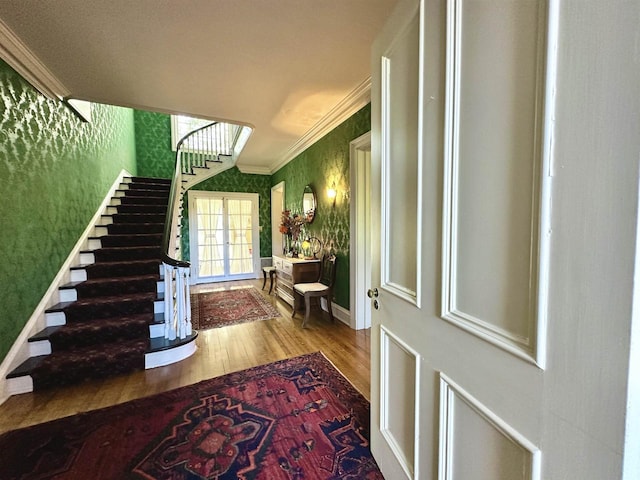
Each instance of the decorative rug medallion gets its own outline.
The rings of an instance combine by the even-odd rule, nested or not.
[[[264,453],[265,441],[276,420],[228,398],[214,396],[201,399],[201,403],[188,409],[173,428],[171,433],[161,442],[134,468],[134,472],[143,474],[149,478],[166,478],[167,472],[175,472],[178,479],[185,470],[198,478],[211,479],[226,475],[230,478],[237,478],[256,469],[256,457]]]
[[[229,326],[254,321],[271,319],[281,316],[277,309],[265,299],[257,289],[251,287],[241,289],[207,292],[191,295],[192,323],[194,329],[199,330]]]
[[[369,404],[320,352],[233,373],[160,394],[6,433],[0,436],[0,477],[11,479],[33,479],[40,478],[75,479],[84,478],[107,479],[296,480],[345,479],[355,480],[383,478],[369,450]]]

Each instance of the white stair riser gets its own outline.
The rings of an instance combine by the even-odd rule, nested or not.
[[[57,326],[66,324],[66,315],[62,312],[51,312],[49,313],[45,313],[45,323],[47,327],[52,326]]]
[[[42,341],[29,342],[29,352],[31,357],[51,354],[52,350],[51,347],[51,343],[47,340],[40,340]]]
[[[87,281],[87,273],[85,269],[73,269],[75,270],[71,270],[71,274],[70,279],[73,282]]]
[[[124,184],[120,184],[118,191],[116,191],[113,198],[121,198],[125,196],[126,196],[126,191],[130,189],[129,185],[122,183]]]
[[[6,390],[9,395],[20,395],[18,394],[33,392],[33,380],[31,376],[27,375],[21,377],[6,379]]]
[[[150,334],[150,338],[159,338],[164,336],[164,324],[151,324],[153,325],[149,325]]]
[[[80,263],[83,265],[91,264],[95,263],[95,257],[93,253],[86,252],[80,254]]]
[[[162,299],[162,301],[158,301],[154,302],[154,313],[164,313],[164,307],[165,309],[164,302]]]
[[[100,249],[102,246],[101,241],[98,239],[90,239],[87,244],[87,250],[93,250]]]
[[[77,290],[75,289],[61,289],[59,292],[59,296],[60,302],[69,302],[76,301],[77,299]]]
[[[108,234],[108,230],[106,226],[100,225],[99,225],[94,228],[94,232],[93,236],[98,237],[104,236]]]

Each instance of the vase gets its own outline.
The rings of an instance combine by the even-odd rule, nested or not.
[[[288,234],[286,235],[285,236],[285,242],[283,248],[283,252],[285,256],[291,256],[292,246],[292,236]]]

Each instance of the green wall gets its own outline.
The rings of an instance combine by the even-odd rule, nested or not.
[[[0,195],[0,256],[4,259],[0,264],[0,359],[3,359],[42,298],[58,271],[98,208],[122,169],[136,174],[133,110],[93,104],[92,123],[83,123],[59,101],[48,100],[36,91],[6,64],[0,60],[0,100],[2,104],[0,119],[0,177],[2,184]]]
[[[272,186],[285,181],[285,206],[295,212],[300,212],[302,208],[302,195],[305,185],[310,184],[314,189],[318,199],[318,208],[315,220],[306,229],[310,236],[317,236],[323,243],[326,251],[332,250],[337,256],[337,277],[335,291],[335,303],[349,310],[349,294],[350,284],[349,269],[350,223],[349,194],[350,182],[349,143],[370,130],[371,117],[369,104],[354,115],[280,169],[272,177]],[[326,197],[326,190],[335,183],[338,194],[335,205]]]
[[[136,155],[139,176],[173,179],[176,158],[175,153],[171,148],[171,119],[170,115],[144,111],[134,110]]]
[[[166,178],[172,178],[175,166],[175,153],[171,149],[171,115],[142,111],[134,111],[136,134],[136,152],[139,175]],[[258,193],[260,197],[259,214],[260,223],[263,227],[260,237],[260,255],[264,257],[271,257],[270,182],[270,176],[249,174],[244,174],[234,167],[198,184],[190,189],[197,190],[250,193]],[[183,258],[189,260],[188,231],[188,206],[185,198],[185,220],[183,224]]]

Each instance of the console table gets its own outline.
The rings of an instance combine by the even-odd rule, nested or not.
[[[273,265],[276,269],[276,276],[277,280],[276,287],[276,295],[293,307],[294,299],[293,285],[297,283],[306,282],[314,282],[318,280],[321,264],[320,259],[303,259],[278,256],[273,256]]]

